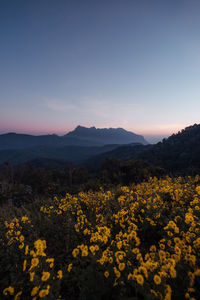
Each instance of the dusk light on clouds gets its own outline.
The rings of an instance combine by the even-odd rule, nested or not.
[[[96,1],[69,1],[63,0],[9,1],[3,0],[0,4],[0,34],[1,38],[0,57],[0,101],[1,105],[0,116],[0,125],[1,133],[13,131],[18,132],[39,134],[46,133],[64,134],[78,125],[102,127],[121,127],[143,135],[169,135],[191,124],[198,123],[200,107],[200,91],[199,87],[200,73],[200,38],[199,34],[200,26],[200,2],[195,0],[143,1],[122,0]]]

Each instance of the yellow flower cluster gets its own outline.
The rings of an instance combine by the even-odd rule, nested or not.
[[[8,239],[8,245],[10,245],[15,242],[16,242],[17,240],[19,249],[23,249],[24,247],[24,241],[25,239],[21,231],[22,231],[23,225],[26,223],[31,223],[31,222],[27,216],[24,216],[20,218],[22,219],[16,218],[14,218],[9,224],[6,220],[5,222],[5,226],[7,229],[8,230],[6,234],[6,238]]]
[[[46,258],[46,254],[45,251],[47,247],[46,244],[46,240],[41,240],[39,239],[33,242],[34,247],[32,248],[27,244],[24,237],[21,232],[23,229],[24,224],[28,221],[29,225],[31,223],[28,217],[24,216],[20,220],[15,218],[11,223],[5,222],[5,227],[7,228],[6,237],[8,240],[8,245],[18,244],[23,242],[23,247],[17,247],[24,252],[25,258],[23,261],[22,270],[25,274],[29,274],[29,282],[33,284],[30,294],[33,300],[37,299],[37,295],[40,298],[44,298],[49,295],[50,285],[45,286],[42,282],[50,282],[51,276],[51,270],[54,265],[54,258]],[[3,290],[4,295],[14,295],[14,300],[23,299],[23,291],[17,292],[16,294],[14,293],[15,289],[12,285]],[[62,271],[59,269],[57,278],[62,279]],[[43,271],[43,268],[47,269],[49,271]],[[55,281],[55,278],[51,279]]]
[[[21,223],[26,224],[29,219],[24,218],[20,222],[15,219],[10,223],[6,222],[8,247],[16,241],[22,247],[25,254],[22,270],[29,273],[30,281],[34,285],[31,291],[31,297],[47,298],[51,292],[51,286],[57,281],[62,281],[64,276],[71,276],[75,281],[77,274],[83,273],[89,265],[102,275],[102,279],[111,289],[116,287],[125,293],[129,288],[138,299],[162,299],[166,300],[175,299],[198,299],[200,292],[199,284],[200,274],[200,194],[199,177],[193,178],[172,178],[168,177],[164,179],[151,178],[146,182],[128,187],[116,188],[114,192],[109,191],[105,192],[101,189],[97,192],[80,193],[76,196],[68,194],[62,199],[55,198],[48,202],[44,202],[39,212],[51,222],[59,219],[61,224],[65,224],[63,235],[69,235],[68,244],[63,243],[63,251],[67,248],[62,267],[58,266],[53,274],[57,258],[47,257],[48,249],[48,240],[40,240],[32,241],[33,249],[26,241]],[[3,294],[14,295],[14,287],[10,286],[4,289]],[[49,250],[54,251],[53,247]]]

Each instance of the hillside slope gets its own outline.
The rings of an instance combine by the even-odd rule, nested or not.
[[[162,167],[169,171],[175,172],[178,171],[182,172],[184,171],[194,173],[198,173],[200,170],[200,124],[195,124],[192,126],[187,127],[176,134],[174,134],[168,138],[154,145],[149,146],[140,153],[138,154],[138,158],[145,160],[154,164]]]
[[[110,151],[105,152],[98,155],[96,155],[90,158],[86,161],[85,161],[84,165],[90,170],[98,169],[102,164],[106,158],[111,158],[109,157],[115,158],[121,160],[126,160],[135,159],[137,158],[139,153],[143,151],[147,146],[139,144],[131,144],[129,145],[122,145]]]

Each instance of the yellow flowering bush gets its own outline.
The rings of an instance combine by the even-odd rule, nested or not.
[[[0,253],[5,271],[1,271],[2,279],[0,283],[2,299],[104,299],[194,299],[199,299],[200,295],[200,187],[197,178],[183,177],[174,178],[168,177],[163,179],[151,178],[146,182],[128,187],[118,187],[111,191],[103,191],[102,187],[98,192],[82,192],[77,195],[67,194],[62,200],[55,197],[49,201],[43,201],[41,205],[36,204],[27,210],[27,215],[4,220],[1,226],[3,247]]]

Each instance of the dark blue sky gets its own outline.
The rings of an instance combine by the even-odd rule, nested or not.
[[[188,0],[172,1],[152,0],[93,0],[89,1],[45,0],[0,0],[0,126],[1,132],[12,131],[38,133],[53,132],[61,134],[70,130],[78,124],[87,126],[106,127],[122,127],[144,135],[153,134],[170,134],[190,124],[199,123],[200,95],[200,1]]]

